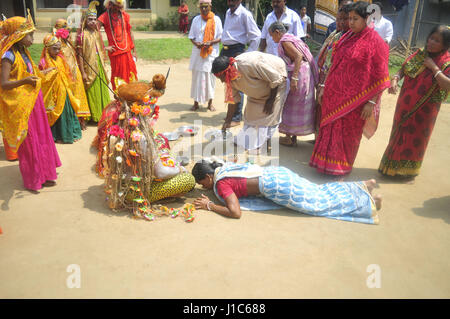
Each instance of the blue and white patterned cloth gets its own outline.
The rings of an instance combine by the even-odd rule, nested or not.
[[[362,182],[333,182],[320,185],[310,182],[284,167],[271,167],[263,167],[263,173],[259,178],[259,188],[262,195],[277,204],[305,214],[336,219],[340,220],[372,224],[378,224],[378,218],[373,200]]]
[[[221,179],[230,177],[251,178],[259,177],[259,189],[262,196],[252,196],[239,198],[240,208],[244,210],[258,211],[279,209],[285,207],[303,213],[314,216],[331,218],[341,220],[372,224],[378,224],[379,221],[373,201],[363,182],[333,182],[320,185],[313,183],[284,167],[261,167],[257,165],[248,163],[243,164],[227,163],[225,165],[216,169],[214,177],[214,192],[221,201],[225,203],[224,199],[218,195],[216,184]]]

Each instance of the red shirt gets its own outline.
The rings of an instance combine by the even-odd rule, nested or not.
[[[247,187],[247,179],[245,178],[229,177],[231,178],[224,178],[218,181],[216,185],[217,187],[218,194],[224,199],[234,193],[238,198],[244,197],[248,196]]]
[[[134,48],[134,43],[132,42],[131,33],[130,17],[128,13],[122,11],[122,19],[117,13],[116,15],[112,14],[108,15],[108,10],[101,15],[98,19],[104,26],[105,31],[107,35],[109,46],[115,46],[116,50],[113,52],[108,52],[109,56],[114,56],[125,53],[129,51]],[[110,20],[111,17],[111,21],[113,29],[111,29]],[[114,34],[113,34],[112,30],[114,30]],[[122,29],[123,31],[124,34],[122,34]],[[122,28],[122,23],[124,24]]]

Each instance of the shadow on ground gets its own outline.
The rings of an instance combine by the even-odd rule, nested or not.
[[[423,207],[411,208],[416,215],[429,218],[436,218],[441,219],[450,225],[450,196],[444,196],[446,197],[435,198],[429,199],[423,202]]]
[[[9,211],[10,209],[9,204],[12,198],[18,199],[25,198],[29,196],[34,196],[40,192],[38,191],[30,191],[25,189],[23,185],[23,180],[19,168],[18,161],[14,161],[16,162],[11,162],[11,165],[0,167],[0,174],[2,183],[7,186],[0,188],[0,211]],[[4,151],[0,160],[1,161],[6,160],[4,157]]]

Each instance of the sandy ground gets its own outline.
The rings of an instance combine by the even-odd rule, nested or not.
[[[82,140],[72,145],[56,145],[63,164],[58,170],[58,184],[52,188],[45,188],[37,195],[24,190],[17,162],[6,162],[4,152],[0,149],[0,225],[4,231],[0,238],[0,298],[449,298],[450,242],[450,172],[447,161],[450,150],[450,112],[447,104],[443,106],[427,151],[421,174],[414,185],[406,185],[381,178],[376,170],[388,141],[396,98],[387,94],[383,96],[380,126],[372,140],[363,139],[353,172],[347,180],[377,178],[381,187],[376,191],[384,196],[384,205],[380,213],[380,224],[375,226],[307,216],[287,210],[263,212],[245,212],[240,220],[228,219],[207,211],[197,211],[195,221],[189,224],[180,219],[161,218],[154,222],[132,219],[129,213],[115,213],[106,208],[101,179],[92,172],[96,154],[89,149],[96,132],[94,125],[83,132]],[[172,64],[166,95],[160,99],[161,115],[156,127],[162,132],[171,131],[182,125],[192,124],[194,120],[203,120],[204,129],[221,126],[225,113],[223,86],[217,81],[215,105],[218,110],[213,113],[205,110],[190,112],[190,74],[187,60]],[[280,146],[279,163],[317,182],[327,181],[307,165],[313,146],[303,142],[293,148]],[[169,64],[147,64],[140,61],[137,69],[141,78],[149,80],[154,73],[167,73]],[[81,288],[68,288],[68,265],[80,266]],[[369,288],[366,281],[371,274],[369,265],[379,265],[381,288]],[[189,141],[198,146],[205,146],[199,135],[194,138],[183,138],[171,144],[174,149],[189,149]],[[183,199],[190,203],[203,192],[214,199],[213,193],[203,191],[198,187]],[[265,164],[270,157],[253,158],[258,163]],[[168,205],[179,208],[185,201],[179,200]]]

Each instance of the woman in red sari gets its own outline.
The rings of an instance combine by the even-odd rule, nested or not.
[[[189,9],[185,1],[181,1],[180,7],[178,8],[178,12],[180,16],[179,19],[179,32],[182,33],[187,34],[189,23],[188,15],[189,13]]]
[[[389,87],[389,74],[388,69],[389,47],[373,29],[367,26],[367,19],[369,14],[367,10],[368,3],[360,1],[350,5],[349,14],[349,23],[350,29],[333,47],[332,65],[327,76],[321,105],[322,109],[319,132],[309,164],[320,172],[332,175],[345,175],[350,173],[358,150],[362,134],[369,138],[374,134],[377,126],[381,94],[385,88]]]
[[[450,55],[448,51],[450,47],[450,28],[442,25],[434,28],[428,37],[425,49],[417,51],[407,58],[401,69],[393,78],[389,92],[395,94],[397,90],[397,82],[404,77],[404,82],[399,96],[394,116],[394,120],[389,143],[380,164],[379,172],[385,175],[404,177],[412,182],[419,173],[427,146],[442,102],[446,100],[450,87]]]

